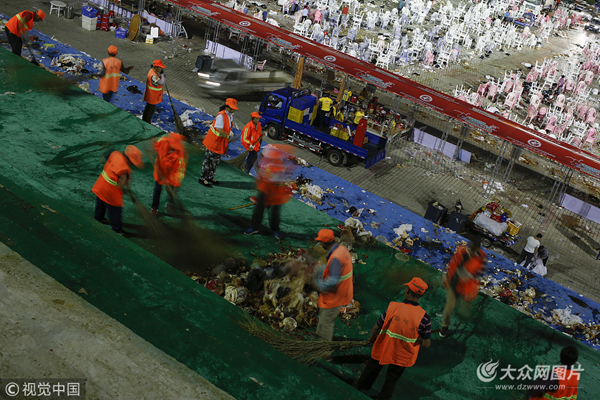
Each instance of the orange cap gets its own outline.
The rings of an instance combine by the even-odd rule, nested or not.
[[[125,154],[128,158],[136,167],[141,168],[145,165],[144,164],[142,160],[142,154],[140,150],[135,146],[131,145],[128,145],[125,150]]]
[[[426,289],[428,289],[428,285],[421,278],[417,277],[413,277],[413,278],[409,283],[403,284],[406,285],[413,292],[421,295],[425,293]]]
[[[232,98],[227,98],[225,103],[226,105],[227,106],[234,110],[238,110],[239,109],[237,106],[237,100]]]
[[[329,229],[322,229],[318,232],[318,236],[314,240],[327,243],[331,242],[335,240],[335,236],[333,231]]]
[[[42,10],[40,9],[35,13],[39,16],[38,17],[42,19],[43,22],[46,16],[46,13]]]
[[[112,45],[108,47],[108,53],[111,55],[116,55],[118,51],[118,48],[116,46]]]
[[[252,112],[251,114],[251,118],[261,118],[261,116],[259,112]]]
[[[152,64],[153,68],[154,67],[166,68],[164,64],[163,64],[161,60],[154,60]]]

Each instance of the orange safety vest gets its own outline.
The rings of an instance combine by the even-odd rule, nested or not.
[[[162,185],[166,184],[173,187],[180,187],[186,172],[187,164],[187,153],[183,146],[182,140],[182,136],[176,133],[171,133],[167,136],[164,136],[157,141],[154,146],[157,153],[154,172],[154,177],[155,181]]]
[[[261,126],[260,121],[255,127],[252,121],[245,125],[242,131],[241,140],[243,147],[247,150],[260,151],[260,143],[258,140],[261,136]],[[252,149],[250,149],[250,145],[256,142]]]
[[[34,16],[32,11],[25,10],[11,18],[5,25],[9,31],[17,36],[21,37],[22,33],[31,30],[33,27],[33,22]],[[31,18],[27,21],[25,18],[26,14],[30,14]]]
[[[542,396],[538,397],[530,397],[530,400],[576,400],[578,393],[578,386],[580,374],[577,372],[568,370],[562,367],[556,367],[556,374],[559,378],[559,390],[548,392]]]
[[[462,264],[462,268],[474,277],[467,279],[458,279],[455,288],[456,293],[463,297],[465,301],[471,301],[476,298],[479,290],[479,282],[476,278],[481,272],[483,269],[485,261],[485,253],[480,249],[478,254],[471,256],[466,262],[462,263],[463,259],[467,252],[467,248],[464,246],[458,248],[448,265],[447,274],[448,282],[451,282],[460,264]]]
[[[373,345],[371,356],[382,365],[392,364],[404,367],[410,367],[415,364],[418,354],[420,346],[415,344],[419,336],[418,329],[421,322],[426,313],[424,309],[419,306],[405,303],[391,302],[388,307],[385,320],[378,337]]]
[[[99,87],[100,91],[105,94],[109,92],[117,92],[118,90],[121,73],[122,61],[115,57],[109,57],[102,60],[105,68],[105,75],[100,78]]]
[[[203,142],[204,146],[210,151],[216,154],[225,154],[227,151],[231,129],[230,121],[228,116],[225,110],[218,112],[217,116],[218,115],[223,115],[224,125],[223,129],[225,132],[225,134],[220,134],[214,126],[216,121],[216,117],[207,133]]]
[[[329,267],[333,259],[337,259],[342,265],[340,278],[337,286],[333,292],[323,292],[319,294],[318,305],[319,308],[328,309],[351,304],[353,297],[353,271],[351,255],[348,249],[344,245],[339,245],[329,258],[323,274],[324,280],[329,274]]]
[[[158,76],[154,69],[150,69],[149,74],[148,72],[146,86],[144,94],[144,101],[150,104],[156,105],[162,101],[163,91],[163,86],[159,85],[153,85],[152,80],[152,76]]]
[[[129,177],[131,172],[126,156],[116,150],[110,154],[101,174],[98,178],[93,187],[92,190],[101,200],[110,205],[119,207],[123,207],[123,192],[120,186],[118,185],[119,177],[125,174]]]
[[[286,203],[291,199],[292,193],[291,185],[287,183],[277,181],[277,175],[284,171],[283,162],[284,161],[275,159],[276,160],[270,160],[266,165],[264,161],[259,163],[257,182],[257,189],[265,195],[264,202],[266,206],[281,205]]]

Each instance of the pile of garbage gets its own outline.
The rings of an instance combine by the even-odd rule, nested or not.
[[[326,264],[326,250],[319,243],[308,249],[294,248],[282,249],[280,253],[271,254],[266,258],[255,258],[249,266],[245,260],[229,258],[214,268],[208,276],[192,274],[191,278],[232,303],[276,329],[290,332],[315,326],[318,322],[318,293],[312,284],[314,274]],[[341,308],[340,317],[346,323],[357,317],[360,310],[360,304],[355,301]],[[354,241],[345,236],[345,240]]]
[[[564,333],[581,340],[587,341],[593,344],[600,344],[600,324],[592,322],[585,323],[579,315],[572,313],[570,307],[560,308],[551,308],[548,304],[554,302],[553,298],[528,285],[527,281],[533,277],[532,273],[519,270],[509,270],[501,268],[494,268],[489,275],[480,278],[480,291],[547,325],[557,328]],[[493,276],[501,273],[506,274],[503,278],[497,279]]]
[[[91,72],[83,67],[86,65],[86,61],[79,57],[75,55],[71,54],[62,54],[61,56],[53,58],[51,64],[52,67],[61,67],[65,73],[77,75],[88,73]]]

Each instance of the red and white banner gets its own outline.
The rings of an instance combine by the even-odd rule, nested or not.
[[[330,67],[374,85],[378,87],[455,119],[545,157],[596,178],[600,178],[600,159],[594,155],[571,145],[556,140],[496,115],[440,92],[345,54],[296,34],[233,10],[218,2],[207,0],[167,0],[170,2],[196,12],[204,16],[265,40],[283,48],[293,51]]]

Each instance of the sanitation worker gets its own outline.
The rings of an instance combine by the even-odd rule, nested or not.
[[[5,26],[5,31],[13,53],[21,57],[21,53],[23,44],[23,38],[26,41],[30,41],[28,33],[33,27],[33,22],[44,21],[46,15],[44,11],[40,9],[36,13],[26,10],[19,13],[10,19]]]
[[[405,297],[402,302],[390,302],[386,312],[382,315],[374,326],[369,340],[373,345],[371,357],[356,384],[357,390],[366,391],[370,389],[384,366],[388,366],[384,383],[377,399],[386,400],[391,398],[397,382],[407,367],[413,366],[416,361],[421,347],[426,348],[430,346],[431,324],[429,315],[418,303],[428,286],[421,278],[415,277],[406,285]]]
[[[232,131],[233,123],[233,113],[238,110],[237,104],[237,100],[232,98],[228,98],[222,110],[217,115],[206,135],[203,143],[206,148],[205,158],[202,166],[201,175],[198,181],[201,185],[209,188],[213,185],[217,185],[220,183],[214,179],[216,169],[221,160],[221,156],[227,153],[229,140],[233,135]]]
[[[118,91],[121,76],[121,72],[128,73],[134,67],[125,68],[121,60],[116,57],[118,50],[116,46],[112,45],[108,47],[108,53],[109,57],[103,59],[102,62],[103,69],[101,73],[99,84],[99,88],[105,101],[110,102],[114,93]]]
[[[317,270],[315,273],[315,286],[320,290],[318,302],[319,312],[319,319],[316,332],[323,340],[329,341],[333,340],[335,321],[339,313],[341,307],[352,303],[353,297],[353,269],[351,256],[347,247],[336,243],[333,230],[328,229],[321,229],[318,234],[315,240],[321,242],[322,247],[327,251],[326,259],[327,263],[324,270]]]
[[[165,206],[166,213],[173,213],[175,210],[175,205],[174,196],[181,185],[186,172],[188,157],[187,152],[184,146],[185,136],[175,133],[170,133],[162,137],[154,144],[154,148],[157,154],[154,171],[155,184],[152,201],[151,210],[152,214],[156,216],[158,212],[162,190],[164,185],[168,186],[167,190],[168,200]]]
[[[94,218],[102,223],[106,223],[105,215],[108,210],[108,221],[114,231],[123,236],[127,237],[128,235],[122,228],[123,188],[128,188],[132,164],[139,168],[143,168],[142,153],[138,148],[132,145],[126,147],[124,154],[118,151],[114,151],[110,154],[101,174],[93,186],[92,191],[97,195]]]
[[[144,95],[144,100],[147,103],[144,110],[142,120],[150,124],[152,123],[152,118],[156,108],[156,105],[162,102],[163,94],[163,87],[166,81],[164,73],[165,67],[161,60],[154,60],[152,66],[148,73]]]
[[[280,229],[280,212],[281,206],[288,202],[291,198],[292,192],[290,181],[294,179],[291,173],[295,168],[295,164],[289,159],[289,155],[279,150],[272,145],[269,145],[262,150],[259,160],[256,165],[257,178],[256,183],[259,193],[255,201],[256,203],[253,213],[251,227],[243,233],[248,236],[259,233],[259,229],[261,225],[266,206],[270,208],[269,224],[274,235],[277,240],[283,240],[283,234]]]
[[[560,353],[560,366],[554,366],[551,372],[545,379],[541,378],[528,387],[531,387],[527,393],[527,399],[532,400],[565,399],[576,400],[578,393],[578,385],[580,378],[580,374],[577,370],[573,368],[578,359],[578,351],[576,347],[572,346],[565,346]]]
[[[442,317],[442,327],[439,334],[444,339],[447,335],[453,311],[459,299],[469,302],[476,298],[479,290],[479,282],[477,278],[483,271],[486,261],[485,253],[480,248],[480,244],[479,240],[474,240],[467,246],[461,246],[457,248],[448,265],[446,274],[443,275],[443,281],[444,285],[447,289],[447,297],[445,306]]]
[[[244,148],[249,151],[246,160],[245,171],[249,173],[256,161],[260,150],[262,137],[260,120],[261,116],[258,112],[251,112],[251,121],[243,127],[241,138],[241,142]]]

